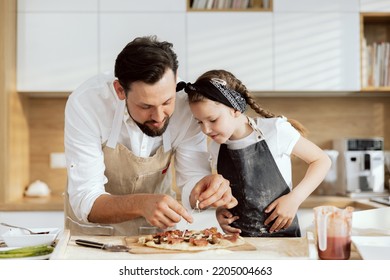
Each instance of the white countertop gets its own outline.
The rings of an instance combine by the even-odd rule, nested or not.
[[[198,260],[210,259],[214,260],[219,259],[227,260],[260,259],[299,259],[303,260],[312,259],[317,259],[317,253],[314,241],[312,237],[292,238],[245,238],[246,241],[255,246],[255,249],[250,251],[234,251],[226,249],[222,249],[199,252],[169,253],[153,254],[134,254],[127,252],[110,252],[100,249],[91,248],[80,246],[74,243],[76,238],[85,239],[98,242],[122,245],[125,244],[125,237],[121,236],[70,236],[68,231],[65,230],[50,259],[96,260],[103,259],[107,260],[112,259],[131,259],[138,260],[165,259],[163,260],[176,259],[184,260],[193,259],[200,259]]]

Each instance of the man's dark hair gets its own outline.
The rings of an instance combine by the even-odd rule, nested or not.
[[[178,64],[177,56],[172,48],[173,44],[165,41],[159,42],[156,36],[145,36],[136,38],[125,46],[125,48],[121,51],[117,57],[115,65],[115,75],[124,89],[129,90],[132,82],[141,81],[149,84],[153,84],[160,80],[166,71],[168,69],[172,69],[175,74],[179,66]]]

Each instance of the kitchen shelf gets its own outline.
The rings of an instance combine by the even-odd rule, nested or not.
[[[360,17],[361,31],[361,79],[362,91],[373,91],[390,92],[390,13],[361,13]]]
[[[64,211],[64,199],[63,195],[52,195],[47,197],[24,197],[19,200],[5,203],[0,203],[0,211]]]
[[[246,0],[248,1],[242,0],[187,0],[187,12],[273,12],[273,0],[265,1],[267,0]]]
[[[18,93],[24,96],[26,96],[30,98],[68,98],[71,93],[72,92],[30,92],[20,91]]]

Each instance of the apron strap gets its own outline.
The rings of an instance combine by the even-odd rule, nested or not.
[[[125,104],[126,106],[125,100],[119,100],[117,104],[117,109],[116,107],[114,118],[112,123],[112,127],[106,146],[115,149],[116,146],[118,141],[124,116],[125,108]],[[162,134],[163,140],[164,152],[167,152],[171,150],[171,136],[169,128]]]
[[[165,153],[171,150],[171,136],[169,127],[168,127],[165,132],[164,132],[162,136],[163,142],[164,151]]]
[[[123,121],[126,102],[125,100],[119,100],[116,108],[114,118],[112,124],[112,128],[106,146],[107,146],[114,149],[116,147],[121,129],[122,123]]]
[[[262,133],[257,126],[254,120],[248,116],[247,115],[248,122],[251,127],[255,132],[257,136],[257,141],[259,141],[264,138]]]

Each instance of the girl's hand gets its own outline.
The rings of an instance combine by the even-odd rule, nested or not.
[[[225,208],[219,207],[216,211],[216,217],[223,231],[228,234],[237,234],[241,233],[241,230],[237,228],[231,227],[230,224],[240,218],[237,216],[233,216],[232,213]]]
[[[282,229],[287,229],[291,224],[297,212],[299,205],[299,203],[295,201],[289,194],[283,196],[277,199],[268,206],[265,211],[266,213],[270,213],[269,217],[265,220],[264,224],[267,225],[274,221],[269,231],[270,233],[278,231]]]

